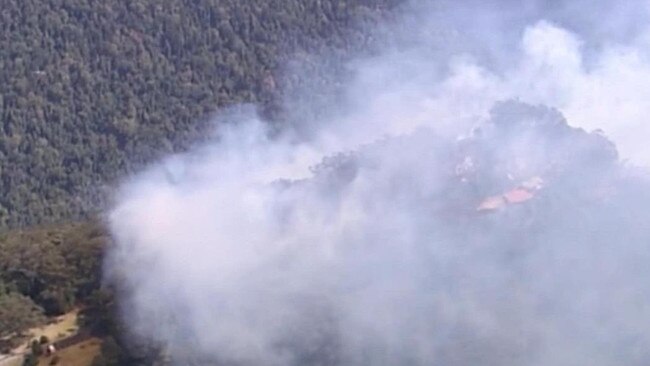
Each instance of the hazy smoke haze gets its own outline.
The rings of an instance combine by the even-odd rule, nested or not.
[[[386,40],[380,55],[355,60],[349,66],[355,74],[327,114],[271,137],[265,123],[249,113],[240,115],[238,123],[218,124],[214,142],[156,164],[124,183],[108,220],[116,243],[107,260],[107,278],[120,278],[123,314],[134,335],[163,345],[174,364],[271,365],[647,365],[650,360],[650,227],[647,223],[650,191],[647,174],[650,101],[650,33],[647,2],[527,1],[464,1],[406,4],[397,19],[375,33]],[[491,196],[501,200],[519,186],[534,197],[486,211],[476,210]],[[299,111],[310,106],[298,106],[288,97],[287,106]]]

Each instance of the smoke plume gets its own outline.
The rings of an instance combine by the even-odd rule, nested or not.
[[[647,174],[650,103],[650,33],[647,2],[529,1],[465,1],[405,4],[399,17],[376,33],[385,38],[385,49],[377,55],[356,60],[349,65],[354,75],[326,115],[272,135],[264,121],[250,114],[240,115],[238,123],[218,124],[214,142],[156,164],[124,184],[108,220],[116,242],[107,262],[108,276],[118,277],[124,318],[135,336],[160,344],[173,364],[218,365],[647,365],[650,361],[650,224],[650,185]]]

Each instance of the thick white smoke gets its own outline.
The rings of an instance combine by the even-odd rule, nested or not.
[[[304,121],[309,137],[299,141],[291,132],[270,138],[264,122],[248,115],[238,123],[219,126],[215,142],[157,164],[125,184],[109,220],[116,243],[107,263],[110,274],[120,278],[124,315],[134,334],[162,345],[174,364],[261,365],[644,365],[650,363],[650,289],[648,209],[650,186],[638,167],[650,164],[644,141],[650,136],[650,89],[649,36],[645,3],[635,2],[636,8],[609,4],[610,22],[583,1],[584,13],[562,2],[499,2],[485,5],[469,1],[454,5],[419,5],[391,27],[394,43],[381,55],[354,62],[356,79],[350,80],[344,104],[332,107],[331,116],[320,121]],[[617,145],[617,150],[594,128],[599,129]]]

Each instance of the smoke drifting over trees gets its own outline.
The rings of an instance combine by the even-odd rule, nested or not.
[[[213,142],[165,160],[126,182],[109,220],[117,243],[107,263],[109,278],[120,278],[123,313],[134,336],[161,345],[173,364],[261,365],[646,365],[650,359],[650,314],[647,305],[650,296],[647,209],[650,204],[650,184],[645,167],[650,159],[642,147],[648,128],[644,120],[648,113],[647,8],[603,4],[612,15],[610,23],[586,3],[578,18],[573,7],[561,2],[468,2],[416,4],[403,8],[403,18],[376,32],[388,35],[385,52],[350,64],[355,76],[328,113],[282,132],[270,134],[267,125],[254,116],[242,115],[239,122],[220,126]],[[311,108],[288,99],[288,106],[299,112]],[[632,22],[623,28],[619,18]]]

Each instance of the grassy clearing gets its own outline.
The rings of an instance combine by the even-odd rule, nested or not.
[[[23,362],[23,356],[21,355],[19,356],[0,356],[0,366],[21,366]]]
[[[95,357],[100,354],[102,340],[98,338],[91,338],[79,344],[58,351],[54,356],[42,357],[39,361],[39,366],[50,366],[53,357],[58,357],[59,361],[56,365],[73,366],[90,366]]]
[[[32,340],[38,340],[42,336],[46,336],[51,342],[55,342],[73,335],[78,332],[79,328],[77,324],[79,310],[75,310],[54,319],[48,324],[38,327],[33,328],[25,332],[24,343],[10,351],[12,356],[0,356],[0,366],[18,366],[22,365],[23,358],[23,354],[29,352],[29,348]],[[80,352],[80,355],[90,352],[96,352],[93,347],[97,348],[92,344],[88,344],[92,339],[70,348],[75,350],[81,346],[90,348],[84,352]],[[91,364],[92,359],[86,364],[82,364],[67,362],[64,365],[82,365],[87,366]],[[51,358],[47,358],[45,365],[49,364]],[[82,361],[86,360],[82,357]]]
[[[56,318],[55,322],[42,327],[32,329],[30,332],[32,339],[37,339],[44,335],[49,338],[52,343],[63,338],[69,337],[77,332],[79,328],[77,324],[79,310],[75,310]]]

